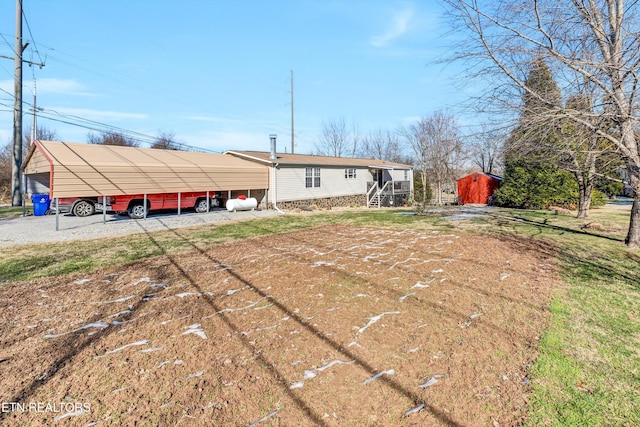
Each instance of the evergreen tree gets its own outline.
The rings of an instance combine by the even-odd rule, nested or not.
[[[534,58],[525,86],[530,89],[523,94],[522,110],[519,124],[505,144],[505,172],[501,186],[495,195],[497,205],[516,208],[539,209],[552,205],[572,205],[578,202],[577,184],[571,175],[557,167],[557,158],[549,147],[557,146],[561,136],[561,129],[552,107],[561,103],[561,95],[550,70],[541,58]]]
[[[432,196],[432,190],[427,176],[421,171],[416,171],[414,174],[414,201],[420,212],[424,211],[427,205],[431,202]]]

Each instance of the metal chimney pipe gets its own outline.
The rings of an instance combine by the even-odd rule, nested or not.
[[[271,143],[270,160],[275,161],[277,160],[276,149],[276,140],[277,136],[276,134],[272,134],[269,136],[270,138]]]

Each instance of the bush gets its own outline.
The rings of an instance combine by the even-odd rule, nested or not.
[[[607,202],[607,197],[603,192],[594,189],[592,192],[591,197],[591,207],[595,208],[604,206]]]
[[[426,192],[426,197],[423,201],[423,188],[421,176],[421,172],[417,171],[414,175],[414,202],[420,206],[424,206],[430,202],[432,197],[432,190],[429,183],[427,179]]]
[[[578,186],[573,175],[568,172],[549,166],[535,166],[526,164],[522,162],[514,162],[507,165],[501,186],[494,194],[496,204],[504,207],[528,209],[543,209],[550,205],[563,206],[565,207],[578,204]]]

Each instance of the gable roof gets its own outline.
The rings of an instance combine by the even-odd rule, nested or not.
[[[270,152],[256,151],[228,151],[224,153],[267,165],[271,165],[275,164],[291,166],[325,166],[348,167],[363,167],[383,169],[411,169],[414,168],[410,165],[373,159],[336,157],[301,154],[297,154],[277,153],[277,160],[274,161],[270,159]]]
[[[46,175],[51,197],[110,196],[125,194],[148,194],[215,190],[213,191],[260,189],[268,188],[268,169],[263,166],[238,158],[217,154],[119,146],[47,141],[35,141],[27,154],[22,168],[26,175]]]
[[[486,176],[499,181],[502,181],[502,177],[494,174],[477,171],[460,178],[457,181],[463,180],[470,177],[477,175],[481,175]]]

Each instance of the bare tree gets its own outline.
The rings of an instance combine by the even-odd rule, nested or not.
[[[625,241],[629,248],[640,249],[640,148],[636,136],[639,118],[636,103],[639,79],[637,69],[640,64],[640,25],[638,21],[640,5],[636,0],[625,6],[624,0],[507,0],[499,2],[480,2],[473,0],[445,0],[457,29],[465,28],[471,39],[460,44],[456,58],[470,60],[473,68],[468,71],[470,76],[481,76],[486,81],[492,78],[498,79],[484,106],[491,104],[512,108],[522,92],[538,99],[546,106],[544,114],[563,117],[589,129],[593,134],[610,142],[621,155],[635,197],[631,212],[628,232]],[[536,56],[541,56],[559,79],[561,88],[565,93],[578,94],[586,81],[597,91],[593,99],[603,100],[590,111],[583,111],[569,108],[531,87],[525,80],[525,66]],[[606,122],[616,124],[615,128],[601,127],[601,123],[592,119],[594,114],[606,118]],[[548,118],[540,117],[541,124]]]
[[[378,130],[365,136],[362,140],[358,154],[358,155],[362,157],[401,163],[406,160],[403,156],[403,150],[397,133],[389,131]]]
[[[122,133],[113,131],[108,131],[97,135],[93,133],[89,133],[87,139],[90,144],[111,145],[122,146],[139,147],[140,143],[136,140],[127,136]]]
[[[322,127],[322,131],[319,142],[316,146],[316,152],[320,155],[339,157],[353,156],[355,149],[354,141],[357,140],[349,133],[344,116],[337,119],[333,119],[323,123]]]
[[[44,126],[37,126],[35,138],[38,140],[49,141],[54,141],[58,139],[56,131],[51,130]],[[23,133],[23,155],[26,155],[32,143],[32,130],[25,130]]]
[[[9,142],[0,149],[0,201],[11,194],[10,187],[11,189],[12,177],[13,149],[13,142]]]
[[[0,148],[0,200],[3,200],[10,192],[12,177],[13,149],[13,143],[10,142]],[[36,138],[43,140],[53,140],[57,139],[56,133],[44,127],[38,126],[37,131]],[[22,154],[24,158],[27,154],[31,144],[31,131],[25,131],[23,136],[22,147]]]
[[[161,131],[158,135],[153,143],[152,142],[151,148],[155,149],[176,150],[180,150],[181,144],[175,141],[175,136],[173,133],[169,133]]]
[[[616,127],[614,123],[608,122],[606,118],[601,118],[593,114],[590,119],[594,124],[590,126],[586,126],[573,120],[565,119],[560,128],[561,137],[563,141],[557,148],[555,159],[557,165],[563,169],[573,173],[578,183],[579,194],[578,211],[577,218],[588,218],[592,193],[597,176],[606,177],[606,172],[614,170],[616,166],[622,166],[622,162],[614,145],[609,141],[593,132],[592,128],[611,129]],[[566,108],[587,113],[592,112],[594,103],[589,94],[585,92],[584,94],[572,96],[567,100]]]
[[[442,204],[442,196],[444,185],[454,181],[463,157],[463,146],[460,133],[455,119],[446,113],[438,110],[433,115],[423,118],[416,123],[402,129],[401,132],[413,150],[416,157],[417,166],[422,178],[422,188],[426,191],[429,183],[434,193],[436,204]]]
[[[502,130],[498,128],[493,128],[489,129],[485,128],[480,132],[470,136],[471,140],[471,152],[475,165],[480,168],[482,172],[492,174],[499,173],[502,167],[504,142],[507,137]]]

